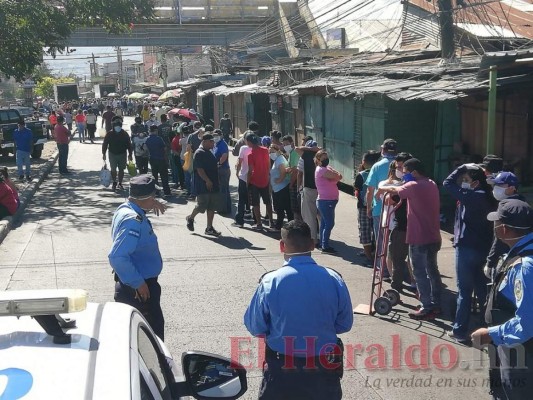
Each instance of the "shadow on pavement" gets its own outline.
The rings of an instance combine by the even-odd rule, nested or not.
[[[241,237],[226,236],[214,237],[202,235],[197,233],[193,233],[193,235],[203,238],[214,243],[225,247],[232,250],[242,250],[246,249],[251,250],[265,250],[265,248],[259,247],[254,246],[251,242]]]

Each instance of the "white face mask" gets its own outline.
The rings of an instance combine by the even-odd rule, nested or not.
[[[493,195],[496,200],[500,201],[508,197],[509,196],[505,193],[506,189],[506,188],[498,186],[494,186],[493,191]]]
[[[471,185],[470,183],[466,182],[462,182],[461,185],[462,189],[471,190],[472,190]]]
[[[401,171],[397,169],[395,172],[395,176],[399,179],[403,179],[404,173]]]
[[[277,159],[278,155],[277,153],[270,153],[270,159],[274,161]]]
[[[214,136],[214,142],[217,143],[221,140],[220,136]]]
[[[285,148],[284,149],[286,153],[290,153],[292,150],[292,145],[287,145],[283,147]]]

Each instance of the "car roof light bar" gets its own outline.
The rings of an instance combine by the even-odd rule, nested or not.
[[[52,315],[79,312],[86,309],[87,301],[87,291],[76,289],[65,289],[63,290],[40,290],[10,291],[0,292],[0,317],[5,316],[25,316]]]

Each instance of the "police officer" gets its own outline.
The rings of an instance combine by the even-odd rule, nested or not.
[[[265,362],[263,368],[263,379],[258,399],[292,400],[297,399],[335,400],[343,398],[340,382],[342,374],[342,344],[336,335],[350,330],[353,323],[353,313],[349,292],[341,276],[333,270],[318,265],[311,256],[314,245],[309,227],[305,222],[293,220],[284,225],[281,232],[280,248],[285,260],[282,267],[263,276],[244,317],[244,324],[253,336],[266,336]]]
[[[146,213],[152,209],[157,216],[165,211],[166,207],[155,199],[156,187],[154,178],[150,175],[140,175],[130,179],[130,195],[126,202],[120,205],[115,212],[112,221],[112,234],[113,244],[108,256],[111,265],[115,273],[115,301],[128,304],[141,311],[157,335],[164,341],[164,320],[160,304],[161,287],[158,282],[158,277],[162,269],[162,258],[160,253],[157,239]]]
[[[489,213],[487,217],[490,221],[494,221],[494,230],[497,237],[510,247],[509,252],[497,270],[492,289],[488,298],[485,318],[489,328],[478,329],[471,335],[473,343],[479,347],[493,343],[494,347],[488,351],[491,362],[489,373],[491,388],[491,393],[495,399],[529,399],[533,390],[533,224],[533,210],[526,202],[516,199],[506,199],[501,201],[496,212]]]

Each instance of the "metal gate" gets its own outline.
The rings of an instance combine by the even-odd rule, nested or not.
[[[324,98],[319,96],[307,96],[304,98],[305,114],[305,136],[312,136],[317,142],[320,147],[323,147],[324,125]]]

